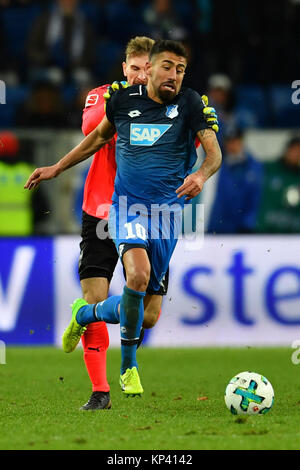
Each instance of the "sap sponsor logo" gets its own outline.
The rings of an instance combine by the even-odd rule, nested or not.
[[[5,289],[0,278],[0,331],[5,332],[12,331],[15,327],[17,322],[21,304],[26,290],[35,255],[35,248],[28,246],[23,246],[16,249],[14,255],[7,284]]]
[[[262,303],[264,315],[277,324],[285,327],[300,326],[300,267],[287,264],[272,268],[261,286]],[[230,304],[229,309],[234,321],[243,326],[250,327],[258,323],[256,304],[257,299],[248,299],[249,293],[248,284],[252,277],[256,275],[257,269],[247,264],[245,258],[245,251],[235,252],[230,263],[224,272],[231,286],[230,293]],[[224,304],[221,311],[218,307],[220,296],[214,298],[205,291],[199,288],[199,279],[212,278],[217,274],[213,267],[199,265],[189,269],[182,275],[182,287],[187,296],[193,298],[199,306],[199,313],[192,317],[186,313],[181,319],[182,324],[193,326],[206,324],[224,313]]]
[[[151,146],[155,144],[172,126],[172,124],[168,125],[160,124],[136,124],[132,123],[130,127],[130,144],[132,145],[147,146]]]

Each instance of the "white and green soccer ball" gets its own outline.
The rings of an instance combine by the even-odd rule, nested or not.
[[[225,402],[227,407],[231,412],[233,414],[248,414],[255,415],[260,414],[265,414],[272,408],[274,401],[274,391],[271,384],[263,375],[253,372],[246,371],[238,374],[231,379],[225,390]]]

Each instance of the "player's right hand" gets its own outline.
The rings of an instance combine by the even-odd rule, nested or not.
[[[208,98],[206,95],[202,95],[202,99],[203,103],[205,106],[203,110],[204,117],[209,127],[215,131],[217,133],[219,130],[219,126],[218,117],[215,108],[211,107],[208,106]]]
[[[188,175],[184,180],[183,184],[175,191],[177,195],[178,199],[185,195],[185,201],[187,201],[191,199],[200,194],[201,190],[202,191],[205,180],[204,179],[200,174],[199,176],[199,171]]]
[[[40,182],[44,180],[48,180],[58,176],[59,172],[57,165],[53,165],[51,166],[38,168],[34,170],[34,171],[30,176],[24,186],[24,189],[28,189],[29,190],[36,188],[38,186]]]
[[[123,88],[127,88],[129,85],[127,81],[114,81],[111,86],[109,86],[106,92],[106,93],[103,94],[103,99],[104,97],[105,101],[108,101],[115,92],[115,91],[119,90]]]

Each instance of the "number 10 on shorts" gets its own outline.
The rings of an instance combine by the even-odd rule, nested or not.
[[[141,239],[145,241],[147,239],[147,235],[145,227],[139,223],[135,223],[129,222],[130,223],[125,223],[124,226],[126,228],[127,232],[126,239],[135,239],[137,238]]]

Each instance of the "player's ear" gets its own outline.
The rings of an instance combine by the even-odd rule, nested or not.
[[[147,76],[151,76],[152,68],[152,64],[151,62],[147,62],[145,66],[145,72]]]
[[[126,77],[127,77],[127,66],[126,62],[122,62],[123,75]]]

